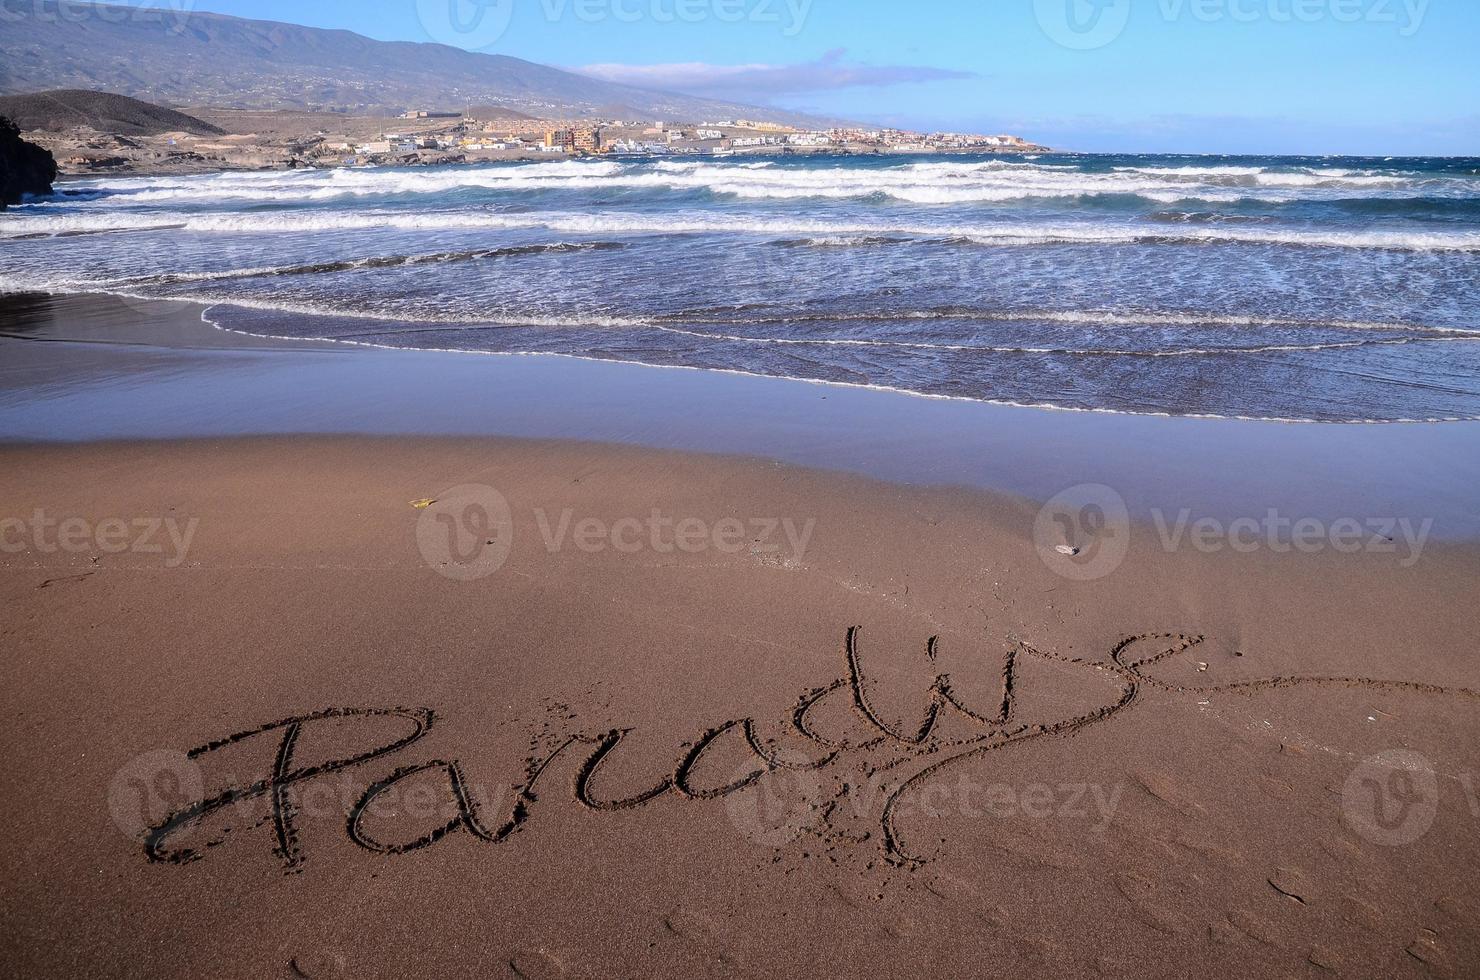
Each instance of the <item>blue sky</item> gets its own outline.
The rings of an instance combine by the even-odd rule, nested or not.
[[[1480,4],[1473,0],[813,0],[313,0],[154,0],[157,6],[193,4],[194,9],[352,30],[384,40],[442,40],[640,84],[918,128],[1012,132],[1060,147],[1089,150],[1414,154],[1480,154]],[[448,10],[462,15],[463,29],[449,28]]]

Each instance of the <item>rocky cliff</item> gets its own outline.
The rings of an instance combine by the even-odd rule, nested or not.
[[[57,174],[57,166],[51,152],[22,139],[16,126],[4,117],[0,117],[0,210],[8,205],[18,203],[24,194],[49,194]]]

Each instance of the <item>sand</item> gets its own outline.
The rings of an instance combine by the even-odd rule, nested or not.
[[[3,685],[3,973],[13,976],[543,976],[1232,975],[1469,976],[1480,962],[1480,851],[1473,749],[1480,727],[1475,545],[1430,539],[1421,553],[1199,549],[1140,523],[1054,538],[1033,500],[977,489],[908,485],[748,458],[562,440],[291,435],[10,446],[0,448],[1,562]]]
[[[1043,412],[756,378],[546,358],[370,351],[247,338],[209,329],[193,305],[32,295],[0,308],[0,646],[2,656],[0,972],[7,976],[287,977],[518,976],[1472,976],[1480,966],[1478,609],[1477,426],[1296,426]]]

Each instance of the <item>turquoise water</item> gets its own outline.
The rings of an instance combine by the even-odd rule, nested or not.
[[[439,168],[390,168],[83,180],[0,216],[0,289],[99,292],[210,301],[212,320],[227,329],[394,347],[553,353],[899,389],[913,393],[1085,410],[1329,421],[1480,419],[1480,160],[1048,155],[1029,157],[829,157],[566,161]]]

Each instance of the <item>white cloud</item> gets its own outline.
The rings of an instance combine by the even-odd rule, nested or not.
[[[598,64],[577,68],[578,72],[604,80],[646,88],[744,100],[806,92],[870,86],[876,87],[919,82],[976,77],[975,73],[919,66],[883,66],[848,63],[845,49],[836,49],[813,61],[789,65],[763,64],[720,65],[698,62],[646,65]]]

